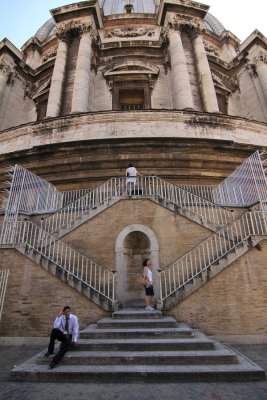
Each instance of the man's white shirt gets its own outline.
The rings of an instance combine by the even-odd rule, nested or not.
[[[71,314],[70,313],[68,324],[68,332],[71,336],[72,334],[72,342],[77,342],[79,330],[78,318],[75,315]],[[54,328],[59,329],[62,333],[66,333],[65,330],[66,321],[66,317],[63,315],[61,316],[56,318],[54,322]]]

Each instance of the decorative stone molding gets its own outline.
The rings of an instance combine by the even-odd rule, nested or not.
[[[232,77],[228,77],[228,76],[218,71],[214,72],[212,72],[212,77],[214,81],[218,83],[220,87],[221,87],[226,91],[235,92],[236,90],[240,90],[239,83],[237,76]]]
[[[204,42],[204,46],[207,53],[213,54],[217,57],[219,57],[219,54],[217,50],[214,46],[209,43],[205,41]]]
[[[50,52],[44,54],[42,58],[42,61],[45,62],[52,58],[56,56],[57,50],[55,49]]]
[[[133,37],[146,36],[151,37],[155,35],[155,31],[153,28],[147,27],[141,27],[129,26],[124,28],[118,29],[119,28],[113,29],[108,29],[104,30],[104,36],[105,38],[118,37]]]

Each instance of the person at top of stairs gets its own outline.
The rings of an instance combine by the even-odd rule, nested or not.
[[[144,260],[143,265],[144,269],[143,270],[143,275],[145,283],[144,285],[145,291],[145,300],[146,310],[151,312],[154,308],[152,306],[152,305],[154,298],[153,279],[152,272],[151,267],[152,269],[152,261],[148,258]]]
[[[128,195],[134,195],[135,193],[135,187],[137,178],[135,177],[140,176],[142,176],[137,170],[134,165],[135,164],[130,163],[128,166],[128,168],[126,170],[126,174],[127,178],[126,181],[127,191]]]

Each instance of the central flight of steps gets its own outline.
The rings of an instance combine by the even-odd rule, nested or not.
[[[163,316],[160,311],[145,311],[138,309],[124,309],[113,313],[111,318],[104,318],[80,332],[79,346],[77,350],[67,352],[64,358],[53,370],[49,370],[48,366],[52,356],[48,358],[44,357],[46,349],[29,360],[13,369],[10,375],[10,380],[21,381],[94,382],[156,382],[237,381],[260,380],[265,379],[265,372],[254,363],[232,349],[219,343],[198,330],[194,330],[183,323],[178,323],[172,316]]]

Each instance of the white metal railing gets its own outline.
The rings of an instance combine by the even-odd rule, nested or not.
[[[25,168],[17,164],[9,170],[10,183],[9,196],[7,204],[7,211],[12,214],[19,213],[27,213],[25,214],[52,212],[62,205],[62,194],[51,184]]]
[[[7,283],[8,282],[9,270],[1,270],[0,273],[0,320],[1,320],[3,308],[5,298]]]
[[[263,165],[264,161],[264,152],[256,151],[228,177],[213,190],[214,201],[218,204],[222,205],[249,206],[258,202],[267,202],[267,181]]]
[[[65,206],[69,204],[88,193],[93,189],[76,189],[64,191],[61,191],[62,197],[62,203],[60,208]]]
[[[262,205],[261,209],[266,209],[267,197],[267,182],[266,173],[267,159],[266,161],[267,153],[259,151],[256,151],[237,168],[234,172],[218,185],[178,185],[181,187],[204,198],[222,206],[248,207],[256,203],[260,203]]]
[[[208,270],[211,266],[228,253],[232,251],[243,243],[248,242],[253,235],[263,236],[267,235],[267,212],[259,211],[249,212],[244,214],[230,225],[221,229],[185,254],[169,266],[160,272],[160,296],[163,301],[185,285],[187,283],[193,280],[193,278]]]
[[[97,207],[101,204],[108,202],[112,197],[127,198],[131,195],[146,197],[157,197],[165,200],[206,220],[218,227],[224,226],[233,220],[233,214],[217,205],[203,198],[183,189],[156,176],[135,177],[135,182],[129,182],[127,177],[112,178],[95,189],[92,190],[88,193],[49,216],[42,221],[42,228],[49,232],[55,232],[61,228],[71,223],[82,215]]]
[[[196,195],[205,199],[211,202],[215,203],[214,199],[213,192],[216,187],[215,185],[182,185],[178,184],[177,186]]]
[[[99,293],[107,299],[113,302],[115,301],[115,294],[114,287],[115,273],[94,262],[94,261],[75,250],[70,246],[62,241],[59,240],[31,222],[29,221],[18,221],[14,235],[14,246],[19,247],[21,246],[26,247],[26,251],[30,251],[33,250],[55,264],[66,272],[67,278],[71,276],[75,277],[85,285],[91,288],[95,291]]]

